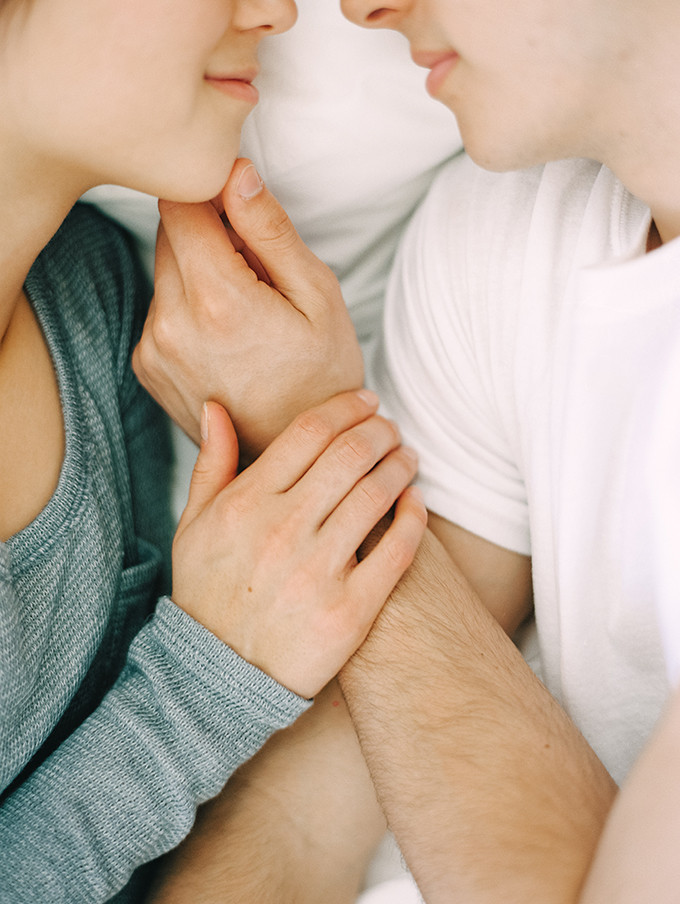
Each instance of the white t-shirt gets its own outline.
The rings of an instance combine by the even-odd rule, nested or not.
[[[662,605],[674,627],[673,648],[678,649],[680,474],[680,410],[680,240],[644,255],[651,214],[606,169],[590,161],[566,161],[518,173],[490,175],[461,157],[444,168],[410,226],[398,258],[386,301],[383,348],[374,360],[374,382],[408,442],[419,450],[422,486],[430,509],[499,545],[531,555],[542,677],[587,737],[615,779],[621,782],[643,745],[669,693],[657,608]]]

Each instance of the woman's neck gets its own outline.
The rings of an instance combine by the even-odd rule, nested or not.
[[[0,232],[0,342],[5,334],[22,294],[27,275],[35,260],[57,230],[79,196],[80,191],[71,180],[64,179],[52,168],[37,168],[29,166],[16,155],[11,159],[8,154],[0,152],[0,221],[2,225]]]

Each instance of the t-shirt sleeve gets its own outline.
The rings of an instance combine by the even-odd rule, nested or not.
[[[518,464],[518,438],[513,435],[512,415],[515,404],[512,360],[515,333],[511,295],[521,275],[509,269],[503,243],[511,238],[504,230],[503,214],[510,215],[517,185],[506,200],[493,196],[497,176],[481,171],[463,156],[449,164],[434,183],[430,193],[412,221],[399,250],[387,292],[383,336],[374,349],[368,366],[369,382],[379,392],[386,412],[398,422],[405,440],[419,452],[419,481],[429,510],[501,546],[526,554],[530,553],[526,492]],[[502,272],[493,272],[496,260],[502,261]]]
[[[667,674],[670,684],[676,688],[680,685],[680,484],[677,477],[680,454],[680,424],[676,415],[680,388],[680,349],[676,349],[665,365],[664,380],[659,382],[662,388],[652,414],[649,447],[651,451],[644,464],[643,484],[650,488],[649,499],[653,513],[654,536],[650,539],[655,561],[653,596],[657,605],[656,615],[665,653]]]
[[[241,658],[167,599],[163,599],[154,616],[132,642],[124,670],[97,710],[22,784],[3,801],[0,811],[0,902],[74,904],[106,901],[126,884],[136,867],[157,857],[181,842],[192,826],[197,806],[219,792],[233,771],[256,752],[273,732],[289,724],[310,705]]]

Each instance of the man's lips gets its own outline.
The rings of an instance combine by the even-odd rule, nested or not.
[[[415,63],[420,66],[431,70],[426,81],[426,88],[431,95],[435,96],[450,71],[457,63],[459,59],[459,55],[453,50],[434,52],[422,51],[412,51],[412,58]]]

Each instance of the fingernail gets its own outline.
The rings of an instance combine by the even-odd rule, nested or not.
[[[209,413],[207,403],[203,403],[201,417],[200,427],[201,439],[204,444],[208,441],[209,433]]]
[[[357,392],[357,394],[365,403],[371,407],[377,407],[379,404],[379,399],[378,395],[371,390],[364,388]]]
[[[402,453],[409,459],[414,462],[417,462],[418,458],[417,452],[413,448],[404,445],[401,448]]]
[[[244,200],[250,200],[258,195],[262,190],[264,184],[257,170],[253,164],[249,164],[241,173],[237,185],[237,191],[240,197]]]

